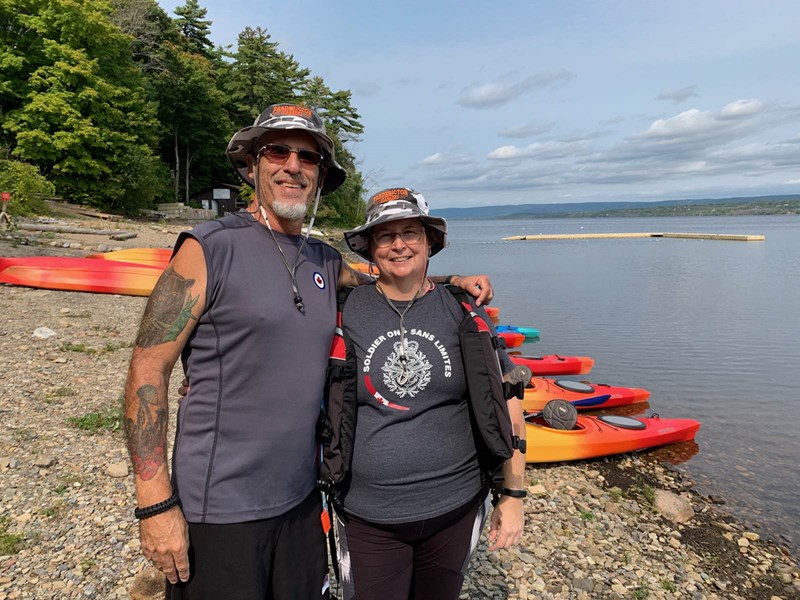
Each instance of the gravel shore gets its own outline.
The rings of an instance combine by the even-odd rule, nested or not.
[[[132,345],[146,298],[141,298],[0,286],[0,599],[155,598],[148,586],[160,586],[139,551],[138,530],[133,514],[133,484],[119,422],[122,390]],[[694,491],[690,479],[646,453],[596,461],[528,467],[527,530],[519,548],[491,553],[482,544],[474,556],[461,598],[580,599],[604,598],[785,599],[800,598],[800,575],[797,558],[785,547],[760,538],[752,527],[734,520],[722,507]],[[138,236],[118,243],[101,236],[0,232],[0,256],[45,255],[83,256],[99,248],[154,246],[169,247],[182,227],[123,222],[72,221],[72,225],[127,229]],[[663,500],[683,507],[684,516],[665,517],[660,507]],[[182,375],[178,368],[172,378],[173,398]]]

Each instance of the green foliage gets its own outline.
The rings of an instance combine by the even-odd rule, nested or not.
[[[33,14],[16,14],[15,24],[40,41],[27,43],[36,56],[18,71],[17,89],[24,90],[20,107],[3,115],[3,128],[10,138],[13,156],[34,164],[55,184],[57,193],[67,198],[108,209],[132,209],[150,202],[158,165],[151,151],[157,125],[153,108],[144,98],[141,73],[131,59],[131,40],[110,21],[110,6],[103,1],[53,0],[37,6],[37,2],[29,0],[28,5],[39,9]]]
[[[184,43],[188,51],[208,56],[213,46],[209,38],[210,32],[211,21],[206,20],[207,10],[199,6],[197,0],[187,0],[185,4],[174,9],[174,13],[179,16],[174,21],[178,28],[184,40]]]
[[[280,51],[276,42],[271,41],[271,37],[265,29],[247,27],[239,34],[236,52],[230,55],[233,60],[228,69],[222,73],[224,86],[229,96],[231,120],[240,127],[250,123],[269,105],[281,102],[297,102],[299,92],[310,72],[300,67],[293,57]]]
[[[596,520],[596,516],[593,512],[589,510],[584,510],[586,511],[581,511],[581,518],[584,524],[588,522]]]
[[[667,591],[671,592],[675,592],[677,589],[677,587],[674,582],[671,581],[667,579],[661,579],[660,584],[661,588]]]
[[[14,160],[0,160],[0,191],[5,191],[11,193],[11,199],[8,205],[8,210],[13,216],[20,215],[47,214],[47,208],[45,198],[53,196],[56,188],[40,174],[35,166]]]
[[[635,589],[632,593],[632,597],[637,600],[646,600],[650,594],[650,590],[646,584],[642,584]]]
[[[349,173],[347,184],[323,202],[320,223],[347,226],[357,223],[363,212],[363,180],[345,143],[356,140],[364,132],[349,90],[334,91],[273,41],[266,29],[246,27],[240,34],[235,51],[212,47],[211,22],[198,0],[186,0],[172,18],[153,0],[0,0],[0,148],[19,162],[13,169],[28,169],[23,177],[15,171],[11,177],[31,187],[11,192],[20,205],[13,213],[40,212],[33,200],[54,194],[111,211],[133,213],[158,201],[189,200],[191,193],[214,184],[236,182],[224,151],[233,131],[250,123],[269,104],[286,101],[309,105],[321,113],[336,147],[336,158]],[[0,183],[8,168],[0,165]]]
[[[17,553],[21,548],[24,542],[25,536],[21,534],[13,534],[8,532],[9,519],[3,515],[0,519],[0,555],[12,555]]]
[[[123,415],[121,406],[116,406],[112,407],[105,407],[101,410],[90,412],[78,417],[72,417],[68,418],[68,422],[74,427],[81,430],[93,433],[99,433],[105,431],[109,431],[114,432],[120,429]]]

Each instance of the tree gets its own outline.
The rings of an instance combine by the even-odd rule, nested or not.
[[[324,210],[319,213],[320,222],[344,226],[357,223],[362,213],[364,187],[363,178],[356,167],[354,155],[343,145],[347,141],[358,141],[358,136],[363,133],[363,125],[359,122],[360,116],[351,105],[352,93],[348,90],[332,92],[321,77],[313,77],[302,86],[300,96],[306,105],[315,109],[326,123],[326,128],[334,143],[337,161],[348,171],[348,178],[341,187],[325,199]]]
[[[351,105],[352,93],[348,90],[332,92],[321,77],[314,77],[302,86],[300,96],[301,100],[308,106],[315,109],[323,118],[327,128],[339,139],[343,142],[348,141],[358,141],[358,136],[363,133],[363,125],[359,122],[360,116]]]
[[[174,196],[175,202],[181,198],[181,186],[183,190],[183,200],[187,203],[193,186],[191,177],[193,166],[201,164],[199,181],[207,185],[213,183],[215,174],[220,171],[227,173],[225,150],[228,137],[231,131],[231,125],[225,109],[225,94],[218,88],[211,62],[201,55],[189,53],[173,47],[168,58],[168,68],[156,74],[152,83],[155,96],[159,101],[158,117],[161,124],[163,156],[172,167]]]
[[[111,0],[113,8],[111,20],[121,31],[132,38],[131,48],[133,61],[139,66],[146,76],[153,72],[162,71],[167,68],[164,59],[164,48],[167,43],[173,46],[178,45],[179,37],[177,27],[173,21],[155,0]]]
[[[174,20],[184,41],[185,48],[188,52],[200,54],[209,58],[213,49],[213,44],[209,39],[212,22],[206,19],[207,9],[201,8],[196,0],[186,0],[185,5],[175,8],[174,13],[179,16]]]
[[[155,141],[156,122],[153,106],[145,99],[140,70],[131,61],[131,39],[110,22],[111,6],[101,0],[50,0],[40,3],[29,1],[30,11],[15,14],[14,26],[33,32],[40,42],[28,44],[29,49],[39,50],[25,66],[29,72],[22,74],[24,95],[19,106],[4,114],[3,129],[8,134],[13,156],[36,165],[43,174],[55,184],[57,193],[69,198],[109,209],[132,209],[151,200],[159,170],[150,149]]]
[[[251,122],[264,109],[271,104],[296,101],[310,71],[300,67],[293,57],[278,50],[278,44],[271,41],[271,37],[265,29],[246,27],[238,36],[237,51],[231,55],[233,61],[224,76],[223,85],[230,97],[229,106],[232,120],[237,123]]]

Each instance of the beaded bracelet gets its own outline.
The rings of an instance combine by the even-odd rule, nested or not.
[[[170,497],[163,501],[147,507],[141,508],[136,508],[134,511],[135,518],[140,519],[145,519],[159,514],[165,512],[170,509],[179,504],[179,499],[177,494],[173,493]]]

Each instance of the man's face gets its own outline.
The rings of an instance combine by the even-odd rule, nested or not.
[[[296,152],[291,152],[285,161],[272,159],[263,154],[256,157],[248,157],[248,165],[251,176],[255,177],[254,172],[254,161],[258,160],[258,188],[260,199],[268,211],[281,218],[292,221],[301,220],[317,189],[321,167],[301,160]],[[309,150],[319,153],[320,149],[313,136],[304,132],[292,131],[279,132],[268,132],[259,139],[255,147],[257,151],[266,144],[276,144],[289,147],[294,150]]]

